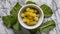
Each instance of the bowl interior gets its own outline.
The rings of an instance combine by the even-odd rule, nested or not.
[[[44,17],[43,12],[39,6],[31,4],[27,5],[26,5],[21,8],[18,14],[18,19],[20,23],[24,28],[28,29],[32,29],[36,28],[41,25],[42,22]],[[39,19],[36,25],[32,26],[29,26],[25,23],[23,21],[20,15],[20,14],[24,12],[27,7],[28,7],[38,10],[38,11],[40,15]]]
[[[38,10],[40,9],[32,5],[30,5],[25,7],[21,10],[20,14],[24,12],[25,12],[27,7],[37,10],[39,14],[39,19],[40,19],[41,14],[41,10]],[[22,18],[22,17],[21,16],[21,18]],[[37,21],[37,23],[38,23],[38,22]],[[26,24],[26,23],[25,22],[25,24]],[[28,26],[28,25],[27,24],[27,26]],[[34,25],[33,24],[33,26],[34,26]],[[39,20],[38,20],[38,21],[39,21]]]

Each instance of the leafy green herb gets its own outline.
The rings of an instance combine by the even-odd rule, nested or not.
[[[35,4],[36,6],[36,3],[31,1],[27,1],[26,4]]]
[[[55,27],[55,23],[52,19],[51,21],[47,21],[47,22],[41,24],[41,26],[39,26],[39,27],[35,29],[29,30],[31,34],[35,34],[37,31],[42,32],[47,32],[51,30]]]
[[[55,27],[55,23],[52,19],[51,21],[48,21],[44,23],[42,23],[40,27],[39,26],[40,31],[47,32],[51,30]]]
[[[46,18],[51,17],[53,13],[51,8],[48,6],[44,4],[40,6],[42,9],[44,13],[44,15]]]
[[[10,18],[9,16],[3,16],[2,18],[4,23],[7,27],[11,27],[11,23]]]
[[[17,17],[18,15],[18,13],[20,9],[20,8],[23,6],[19,5],[19,3],[17,3],[10,12],[11,16]]]
[[[13,24],[13,29],[17,31],[20,31],[21,26],[18,21],[14,26]]]
[[[10,27],[16,23],[17,19],[15,17],[11,16],[4,16],[2,17],[4,24],[8,27]]]
[[[4,23],[7,27],[13,28],[15,30],[19,31],[21,26],[20,25],[18,22],[18,13],[19,11],[22,6],[17,3],[10,12],[10,15],[8,16],[3,16],[2,19]]]

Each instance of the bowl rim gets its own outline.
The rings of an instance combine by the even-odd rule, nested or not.
[[[27,29],[34,29],[38,27],[42,24],[44,18],[44,14],[41,8],[37,5],[31,4],[26,5],[22,6],[18,13],[18,20],[22,27],[26,28]],[[39,10],[40,8],[40,10],[42,14],[42,15],[39,21],[37,22],[39,23],[33,26],[29,26],[24,23],[21,18],[20,15],[21,9],[22,11],[24,7],[31,6],[29,5],[34,6],[36,6]]]

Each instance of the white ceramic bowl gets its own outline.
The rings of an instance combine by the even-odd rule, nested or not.
[[[42,10],[39,6],[32,4],[27,4],[29,5],[21,6],[23,7],[19,10],[18,17],[19,22],[21,25],[22,26],[27,29],[34,29],[40,26],[41,25],[44,18],[44,15]],[[20,15],[22,12],[26,7],[31,7],[37,9],[39,12],[40,10],[40,17],[36,25],[32,26],[28,26],[28,25],[24,23]]]

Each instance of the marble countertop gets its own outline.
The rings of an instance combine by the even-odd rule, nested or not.
[[[9,28],[9,29],[4,25],[2,20],[2,16],[10,15],[10,11],[17,2],[19,2],[19,4],[23,5],[21,6],[25,5],[26,1],[29,1],[27,0],[0,0],[0,34],[24,34],[25,33],[26,34],[30,34],[29,31],[28,31],[23,28],[22,27],[22,31],[18,32],[14,32],[13,30]],[[49,18],[46,18],[44,19],[45,21],[50,20],[54,20],[56,23],[56,27],[52,30],[51,31],[46,33],[42,32],[42,34],[59,34],[60,30],[60,0],[28,0],[31,1],[38,3],[36,4],[40,6],[42,4],[46,4],[51,7],[53,11],[53,15]],[[29,33],[27,33],[27,32],[28,32]]]

